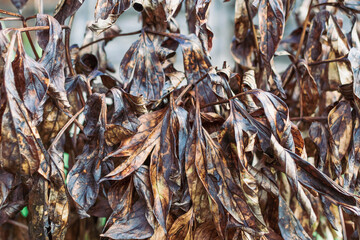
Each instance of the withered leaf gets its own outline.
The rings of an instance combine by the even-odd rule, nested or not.
[[[298,239],[305,240],[303,239],[309,240],[311,239],[303,228],[299,221],[298,220],[294,215],[292,211],[283,199],[282,197],[279,197],[279,226],[281,233],[282,237],[285,239]]]
[[[111,88],[111,91],[113,96],[114,102],[114,112],[111,119],[110,124],[106,124],[105,136],[105,140],[108,145],[112,146],[119,143],[123,139],[127,138],[135,134],[137,130],[140,123],[138,119],[136,118],[135,114],[131,112],[131,107],[126,97],[124,97],[125,94],[122,89]]]
[[[26,179],[36,172],[41,164],[45,162],[44,148],[41,141],[38,131],[32,123],[24,103],[21,99],[15,86],[15,79],[13,70],[11,66],[10,53],[14,46],[16,35],[13,35],[10,46],[8,51],[6,63],[4,69],[4,82],[6,102],[6,107],[2,116],[1,127],[1,132],[2,136],[1,141],[1,160],[0,158],[1,165],[4,169],[14,174],[18,174]],[[45,178],[47,178],[45,173]]]
[[[336,107],[331,110],[328,117],[328,123],[330,131],[330,135],[331,139],[330,141],[332,148],[331,150],[332,154],[332,160],[335,167],[336,175],[341,174],[342,170],[341,165],[341,161],[347,152],[351,140],[348,136],[352,135],[352,122],[351,107],[349,101],[340,101],[336,106]]]
[[[47,91],[49,86],[49,76],[45,68],[40,64],[28,56],[25,52],[20,33],[17,34],[18,46],[18,54],[12,65],[16,73],[15,80],[15,84],[26,107],[29,111],[36,126],[42,120],[43,110],[46,98]]]
[[[299,70],[303,72],[301,76],[301,89],[303,98],[302,99],[304,114],[309,115],[311,115],[315,110],[318,105],[319,99],[319,93],[317,85],[307,66],[304,64],[301,64],[297,66],[301,68]]]
[[[285,26],[285,17],[283,7],[283,2],[280,0],[261,0],[259,7],[259,19],[260,43],[260,48],[262,56],[265,62],[270,63],[270,61],[273,57],[283,35]]]
[[[192,239],[192,235],[191,231],[193,223],[193,210],[191,207],[190,210],[175,220],[175,221],[169,231],[169,239],[184,239],[188,240]]]
[[[141,200],[136,201],[132,207],[130,213],[126,216],[122,218],[116,220],[112,226],[103,234],[100,235],[103,237],[108,237],[114,239],[143,239],[151,237],[154,233],[154,229],[147,221],[146,216],[145,218],[146,206],[145,201],[140,199]]]
[[[126,53],[120,65],[120,75],[124,85],[124,89],[129,93],[136,96],[140,96],[141,95],[150,100],[156,100],[160,98],[165,79],[165,76],[160,62],[156,53],[154,44],[146,33],[142,32],[140,39],[133,43],[129,50]]]
[[[208,73],[208,69],[212,66],[211,65],[209,58],[205,55],[200,42],[198,38],[193,34],[187,36],[179,34],[171,34],[171,37],[180,43],[183,55],[183,60],[185,71],[186,78],[187,78],[189,83],[194,84]],[[201,102],[205,104],[216,101],[216,96],[211,89],[212,89],[210,76],[206,76],[206,78],[202,81],[197,84],[199,90]]]
[[[87,121],[85,124],[84,132],[87,137],[91,139],[85,146],[81,155],[77,156],[77,160],[67,176],[67,186],[69,193],[75,202],[76,202],[79,213],[82,217],[86,217],[90,216],[86,213],[95,202],[97,198],[99,190],[99,181],[102,176],[102,167],[103,165],[101,161],[105,154],[104,145],[105,141],[103,137],[105,129],[106,113],[105,96],[100,94],[93,94],[87,103],[85,110],[85,114]]]
[[[64,24],[65,20],[70,16],[76,13],[77,10],[81,7],[85,0],[60,0],[57,5],[54,12],[54,17],[60,24]]]
[[[200,118],[200,113],[197,105],[197,110],[195,122],[188,142],[189,149],[187,154],[188,162],[191,158],[195,159],[194,163],[196,167],[196,171],[203,185],[211,198],[210,203],[211,207],[218,207],[221,212],[221,208],[225,208],[239,224],[241,229],[248,232],[253,235],[262,235],[266,230],[262,227],[261,220],[258,220],[254,215],[250,207],[246,203],[244,194],[241,189],[234,180],[232,176],[223,152],[219,144],[212,139],[207,131],[202,126]],[[219,235],[223,236],[223,230],[220,221],[216,227]],[[225,216],[212,216],[215,218],[222,218]],[[191,147],[192,143],[196,146]],[[189,187],[191,187],[191,183],[189,183]]]
[[[65,77],[64,73],[65,61],[65,47],[62,41],[62,28],[58,21],[51,16],[43,14],[37,14],[36,23],[37,26],[48,26],[51,28],[48,30],[37,31],[38,42],[40,46],[44,51],[41,58],[39,62],[46,70],[50,77],[50,81],[49,90],[51,96],[57,100],[66,107],[70,107],[66,94],[65,87]]]

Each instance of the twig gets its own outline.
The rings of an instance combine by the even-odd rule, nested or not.
[[[309,63],[308,66],[313,66],[327,63],[336,62],[343,62],[348,61],[347,56],[343,56],[341,57],[332,59],[328,59],[316,62]]]
[[[36,4],[38,9],[38,13],[43,14],[43,0],[36,0]]]
[[[21,21],[24,19],[17,17],[0,17],[0,21]]]
[[[40,57],[39,56],[37,52],[31,37],[29,32],[26,32],[26,35],[27,37],[33,52],[35,56],[36,61],[39,60]],[[24,28],[28,27],[26,21],[26,19],[23,19],[22,24],[23,22],[23,26]]]
[[[329,119],[325,116],[317,117],[304,116],[302,117],[291,117],[290,120],[293,121],[311,121],[309,122],[316,121],[326,121]]]
[[[138,30],[138,31],[126,33],[113,35],[111,36],[106,37],[98,39],[85,45],[80,47],[79,50],[81,50],[90,46],[98,42],[105,40],[109,40],[117,37],[133,35],[142,33],[141,32],[141,30]]]
[[[240,94],[237,94],[230,98],[218,101],[219,102],[215,102],[203,105],[204,106],[200,106],[201,109],[220,104],[227,103],[231,100],[240,96],[251,93],[253,91],[251,90],[248,91],[239,93]]]
[[[28,226],[27,226],[24,224],[11,219],[7,220],[7,223],[14,225],[27,230],[28,232]]]
[[[37,15],[35,15],[25,18],[25,22],[26,21],[33,19],[36,19],[37,17]]]
[[[71,15],[68,25],[70,28],[72,27],[75,15],[75,13],[72,15]]]
[[[260,67],[261,61],[261,54],[260,49],[257,38],[256,30],[252,20],[252,16],[250,11],[249,2],[248,0],[245,0],[247,13],[249,19],[250,25],[251,30],[253,35],[254,41],[255,46],[257,51],[257,55],[259,63],[259,67]]]
[[[16,31],[24,32],[31,31],[48,30],[51,28],[48,26],[33,26],[35,27],[31,27],[15,28],[8,28],[8,29]],[[61,25],[62,29],[69,29],[69,27],[65,25]]]
[[[208,73],[205,74],[199,79],[194,83],[193,84],[189,84],[180,94],[175,101],[176,105],[179,102],[184,95],[194,88],[194,86],[195,86],[202,81],[208,76]]]
[[[48,151],[55,145],[66,130],[76,119],[83,111],[84,109],[84,107],[80,109],[76,114],[71,117],[68,121],[62,128],[58,133],[57,135],[50,146]]]
[[[23,18],[23,16],[19,14],[10,12],[2,9],[0,9],[0,13],[3,14],[11,16],[15,16],[18,17]]]
[[[304,21],[301,37],[297,51],[295,58],[295,64],[298,61],[299,57],[302,47],[305,37],[305,35],[308,23],[310,16],[310,12],[311,14],[313,0],[311,0],[310,3],[308,10],[307,15]]]
[[[76,74],[71,61],[70,48],[70,29],[66,29],[65,32],[65,43],[66,59],[67,63],[70,70],[70,77],[73,76],[77,75]]]

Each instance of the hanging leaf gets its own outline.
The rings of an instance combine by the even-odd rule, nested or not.
[[[120,66],[120,74],[121,78],[124,83],[124,89],[129,93],[136,96],[140,96],[141,95],[150,100],[156,100],[160,98],[165,79],[165,76],[159,60],[156,54],[154,44],[144,31],[140,37],[141,38],[132,44],[132,45],[125,55]]]

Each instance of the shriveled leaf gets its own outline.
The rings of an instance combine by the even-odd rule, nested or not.
[[[16,58],[12,64],[14,71],[17,73],[15,77],[15,84],[26,107],[30,113],[32,118],[35,125],[42,121],[43,115],[43,110],[45,102],[47,98],[47,92],[49,85],[49,76],[45,68],[40,64],[28,56],[25,52],[23,44],[21,40],[21,35],[19,34],[17,35],[18,43],[18,54]]]
[[[37,14],[36,26],[48,26],[51,28],[48,30],[37,31],[38,42],[40,46],[44,51],[41,58],[39,62],[46,70],[50,77],[50,81],[49,90],[51,96],[57,100],[66,107],[70,107],[66,94],[65,87],[65,77],[64,73],[65,61],[65,46],[62,40],[62,30],[61,26],[58,21],[51,16],[43,14]]]
[[[26,179],[39,170],[43,174],[45,178],[47,178],[46,169],[39,169],[39,166],[46,161],[44,153],[45,150],[40,139],[39,133],[31,121],[24,103],[21,99],[15,86],[15,81],[13,69],[12,70],[10,59],[10,52],[13,48],[16,36],[14,35],[8,51],[9,51],[4,69],[4,82],[6,101],[6,107],[2,116],[1,127],[1,132],[2,136],[1,141],[1,160],[0,158],[1,165],[4,169],[14,174],[18,174]]]
[[[191,231],[193,223],[193,210],[191,207],[190,210],[181,216],[176,219],[169,231],[168,236],[169,234],[169,239],[173,240],[178,239],[184,239],[188,240],[192,239],[192,231]]]
[[[132,44],[132,45],[125,55],[120,66],[120,74],[121,78],[124,83],[124,89],[129,93],[136,96],[140,96],[141,95],[150,100],[156,100],[160,98],[165,79],[165,76],[161,65],[156,53],[154,44],[144,31],[140,37],[141,38]]]
[[[294,239],[305,240],[303,239],[309,240],[311,239],[303,228],[299,221],[298,220],[294,215],[292,211],[286,203],[282,198],[283,197],[279,197],[279,226],[281,233],[282,237],[285,239]]]
[[[86,213],[95,202],[97,198],[99,190],[99,181],[101,177],[103,164],[101,161],[105,155],[104,150],[104,145],[105,141],[103,137],[105,126],[106,107],[105,102],[105,95],[95,94],[88,100],[85,110],[85,115],[87,120],[84,131],[87,137],[91,139],[85,146],[81,155],[77,156],[77,160],[67,176],[67,186],[69,193],[76,204],[81,217],[87,217],[90,216]]]
[[[105,233],[101,234],[102,237],[108,237],[114,239],[145,239],[150,237],[154,234],[154,230],[148,222],[145,216],[146,208],[146,203],[142,200],[138,200],[132,207],[130,212],[127,216],[123,218],[117,219],[114,223]]]
[[[269,62],[273,57],[283,35],[285,26],[285,17],[283,7],[283,2],[280,0],[261,0],[259,8],[259,19],[260,43],[260,48],[262,56],[265,62]]]
[[[110,124],[106,125],[105,135],[105,139],[106,143],[110,146],[117,144],[122,140],[131,136],[135,134],[140,123],[136,117],[134,113],[131,112],[131,107],[127,99],[123,96],[124,94],[123,90],[113,88],[111,91],[113,95],[114,99],[114,112],[111,119]]]
[[[336,107],[331,110],[328,117],[328,121],[330,132],[332,147],[332,161],[335,166],[336,176],[342,173],[341,162],[342,158],[344,157],[348,150],[351,139],[349,137],[352,133],[352,124],[351,107],[349,101],[340,101]]]
[[[70,16],[76,13],[77,10],[81,7],[85,0],[60,0],[55,8],[54,17],[60,24],[64,24],[65,20]]]

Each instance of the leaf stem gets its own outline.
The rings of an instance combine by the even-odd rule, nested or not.
[[[31,27],[15,28],[8,28],[8,29],[16,31],[24,32],[31,31],[48,30],[51,28],[48,26],[33,26],[35,27]],[[61,25],[62,29],[69,29],[69,27],[65,25]]]
[[[74,69],[71,61],[70,48],[70,28],[65,30],[65,47],[66,55],[66,59],[70,72],[70,77],[76,75],[76,73]]]
[[[23,21],[23,18],[15,17],[0,17],[0,21]]]
[[[220,104],[227,103],[231,100],[240,96],[251,93],[252,90],[244,92],[242,92],[233,96],[233,97],[226,99],[211,103],[203,105],[199,108],[203,109],[201,108],[206,108],[212,106]]]

